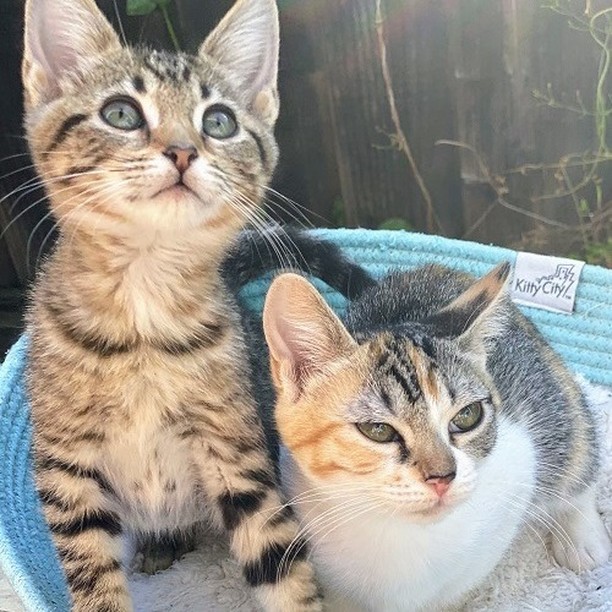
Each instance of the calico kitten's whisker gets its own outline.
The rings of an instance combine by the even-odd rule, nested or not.
[[[313,521],[307,522],[308,514],[302,518],[304,523],[283,556],[280,567],[284,567],[285,564],[290,564],[295,557],[299,554],[303,547],[313,540],[317,534],[330,525],[334,525],[337,522],[342,523],[344,518],[346,523],[352,516],[351,512],[356,508],[364,508],[364,500],[354,499],[339,506],[335,506],[319,515]],[[371,503],[367,505],[367,509],[376,505]]]
[[[529,506],[525,511],[535,520],[541,522],[545,525],[552,535],[560,544],[563,548],[572,549],[577,555],[577,550],[574,543],[568,533],[558,521],[548,512],[531,500],[524,498],[515,493],[511,493],[512,497],[519,502]]]
[[[354,506],[344,510],[341,516],[329,521],[324,525],[319,525],[318,528],[312,531],[312,536],[308,538],[307,542],[310,543],[313,550],[322,545],[326,538],[337,530],[358,518],[375,510],[381,507],[379,503],[363,503],[360,505]],[[327,531],[322,530],[327,529]]]
[[[567,467],[563,468],[555,465],[544,462],[541,462],[543,473],[549,474],[555,476],[562,476],[570,481],[583,487],[588,488],[592,483],[581,477],[573,470]]]
[[[545,552],[548,553],[548,551],[546,543],[540,532],[538,530],[526,517],[521,517],[521,524],[525,527],[529,529],[537,538],[541,544]],[[501,502],[503,504],[505,503],[510,504],[510,508],[517,511],[520,517],[523,513],[523,507],[522,505],[512,501],[513,500],[502,499]]]
[[[261,511],[262,514],[271,514],[266,517],[268,521],[272,519],[286,508],[300,505],[306,505],[315,502],[326,502],[338,500],[346,500],[351,498],[353,494],[356,496],[368,493],[373,494],[380,492],[380,487],[368,487],[349,485],[351,488],[343,489],[337,486],[330,487],[331,491],[326,491],[310,492],[309,494],[303,493],[290,499],[285,503],[281,505]]]
[[[548,487],[543,485],[537,484],[535,486],[530,483],[526,483],[516,482],[515,485],[531,488],[545,496],[551,497],[558,500],[568,506],[578,514],[584,518],[587,523],[591,521],[580,508],[568,498],[561,495],[557,490],[552,487]],[[504,482],[502,479],[500,482]]]

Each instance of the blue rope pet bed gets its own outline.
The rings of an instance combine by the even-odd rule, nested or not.
[[[23,337],[10,351],[0,371],[0,566],[29,611],[63,612],[69,608],[65,582],[47,529],[43,520],[31,475],[30,452],[30,431],[28,407],[24,391],[24,374],[27,364],[27,340]],[[583,269],[577,292],[574,314],[566,315],[530,308],[523,309],[574,372],[581,374],[592,383],[612,386],[612,271],[588,265]],[[515,261],[516,253],[507,249],[411,233],[358,230],[316,230],[318,235],[332,240],[345,249],[347,255],[366,267],[377,276],[392,268],[408,268],[427,263],[439,263],[476,275],[482,275],[500,261]],[[252,308],[261,308],[269,281],[262,280],[248,286],[244,291],[244,297]],[[344,303],[342,298],[328,289],[324,289],[325,296],[336,310],[342,310]]]

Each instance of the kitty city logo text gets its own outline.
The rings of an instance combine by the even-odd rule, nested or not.
[[[522,278],[515,279],[515,288],[517,292],[535,297],[541,294],[558,298],[572,299],[572,289],[577,281],[577,277],[574,264],[559,264],[553,274],[540,277],[533,280]]]

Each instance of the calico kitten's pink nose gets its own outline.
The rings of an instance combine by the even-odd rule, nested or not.
[[[187,146],[171,145],[162,153],[171,160],[175,165],[180,173],[183,174],[188,169],[191,164],[198,156],[197,149],[193,146]]]
[[[450,486],[456,475],[455,472],[453,472],[443,476],[432,476],[426,479],[425,482],[434,488],[435,491],[438,496],[441,497],[447,492]]]

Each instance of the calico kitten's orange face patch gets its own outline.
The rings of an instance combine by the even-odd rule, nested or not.
[[[279,397],[276,413],[279,430],[283,443],[310,479],[321,486],[336,485],[344,494],[371,501],[372,505],[404,514],[412,519],[433,518],[468,497],[476,482],[476,456],[467,447],[486,432],[494,435],[495,424],[492,406],[484,407],[484,413],[478,432],[461,434],[466,438],[458,440],[457,435],[449,432],[452,420],[460,410],[461,400],[453,401],[442,379],[419,348],[407,343],[405,356],[415,367],[414,389],[422,389],[423,395],[413,402],[406,399],[402,373],[383,371],[380,362],[388,356],[387,338],[380,338],[361,347],[338,363],[334,375],[307,389],[297,403],[287,402],[283,396]],[[396,435],[386,442],[374,441],[359,430],[358,423],[379,423],[392,427]],[[436,476],[450,478],[448,488],[440,495],[435,487],[427,481]]]

